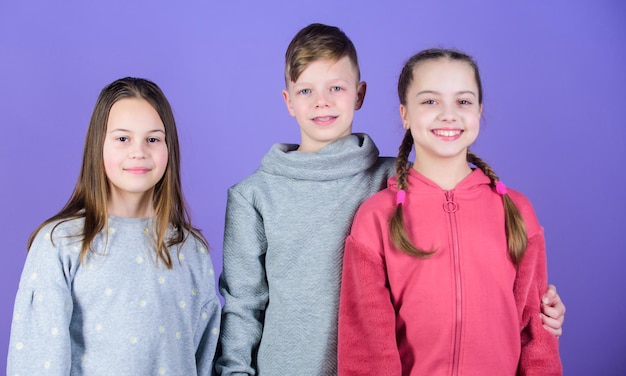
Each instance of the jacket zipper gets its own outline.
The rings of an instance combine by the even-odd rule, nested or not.
[[[461,341],[461,326],[462,312],[461,305],[462,295],[460,257],[459,251],[458,228],[456,213],[458,209],[458,205],[454,200],[454,195],[453,191],[445,191],[446,201],[444,204],[444,210],[448,215],[451,231],[454,267],[456,308],[456,319],[454,345],[452,371],[452,375],[458,375],[459,369],[459,364]]]

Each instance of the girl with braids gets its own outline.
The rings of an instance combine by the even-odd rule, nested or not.
[[[396,163],[397,176],[391,179],[389,186],[366,201],[357,212],[345,249],[340,300],[338,357],[339,375],[558,375],[562,373],[557,339],[542,327],[539,313],[542,296],[547,284],[546,255],[543,231],[527,198],[520,193],[507,188],[488,165],[468,149],[478,136],[482,105],[482,89],[478,67],[468,55],[454,50],[431,49],[420,52],[408,60],[399,78],[400,112],[406,132]],[[414,146],[415,162],[410,166],[407,159]]]
[[[191,224],[181,188],[178,136],[172,110],[164,94],[157,85],[144,79],[125,78],[113,82],[102,90],[96,104],[87,133],[81,172],[72,195],[63,209],[36,229],[28,241],[29,250],[15,302],[7,370],[8,375],[147,375],[170,374],[184,375],[211,374],[218,336],[221,308],[216,292],[213,269],[204,238]]]

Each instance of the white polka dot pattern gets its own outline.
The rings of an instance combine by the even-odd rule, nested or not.
[[[101,374],[103,369],[108,369],[107,374],[124,375],[137,374],[209,374],[219,334],[220,304],[216,294],[214,274],[207,248],[191,236],[179,250],[176,246],[171,249],[172,256],[178,258],[171,270],[157,262],[152,246],[148,219],[135,219],[110,217],[108,229],[96,237],[93,244],[96,253],[89,253],[82,264],[78,261],[81,245],[68,236],[82,226],[82,220],[66,222],[58,226],[53,235],[54,246],[51,241],[51,227],[46,226],[36,238],[27,258],[15,303],[7,369],[9,375],[69,374],[71,369],[81,369],[83,374]],[[194,356],[177,358],[171,354],[196,354],[207,359],[197,363]],[[208,339],[197,347],[197,338],[203,337]],[[72,359],[69,364],[62,359]]]

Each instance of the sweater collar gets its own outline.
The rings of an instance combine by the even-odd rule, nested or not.
[[[345,177],[352,176],[370,168],[377,162],[379,151],[371,138],[366,134],[352,134],[328,145],[315,153],[297,151],[298,145],[292,144],[274,144],[270,150],[262,159],[260,171],[293,179],[322,181],[327,180],[335,180]]]

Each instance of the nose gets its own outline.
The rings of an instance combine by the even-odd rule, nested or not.
[[[316,108],[328,107],[330,103],[329,95],[330,94],[324,91],[318,91],[316,96],[315,101]]]
[[[453,122],[457,120],[456,108],[451,104],[446,104],[441,107],[441,111],[439,115],[439,119],[440,121],[449,122]]]
[[[129,157],[133,159],[144,159],[146,156],[146,152],[145,148],[146,148],[145,142],[135,142],[132,147],[129,154]]]

